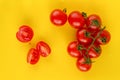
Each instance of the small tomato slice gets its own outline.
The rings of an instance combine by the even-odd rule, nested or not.
[[[34,34],[32,28],[31,28],[28,26],[24,25],[20,27],[18,32],[16,34],[17,39],[22,42],[28,42],[32,39]]]
[[[40,53],[40,54],[42,57],[46,57],[51,53],[51,49],[49,45],[46,43],[42,41],[41,41],[37,43],[36,48]]]
[[[33,48],[31,48],[28,53],[27,58],[27,62],[31,64],[35,64],[39,61],[40,57],[39,51]]]

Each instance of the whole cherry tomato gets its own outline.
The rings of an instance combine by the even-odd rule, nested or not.
[[[48,44],[42,41],[41,41],[37,43],[36,48],[40,53],[41,56],[46,57],[51,53],[51,49]]]
[[[91,44],[92,41],[91,34],[87,29],[80,29],[78,30],[76,35],[79,42],[79,43],[87,46]]]
[[[32,28],[31,28],[28,26],[24,25],[20,27],[18,32],[16,34],[17,39],[22,42],[27,42],[31,40],[32,39],[34,34]]]
[[[68,21],[70,25],[74,28],[79,29],[83,28],[85,24],[85,20],[81,13],[78,11],[74,11],[70,13],[68,17]]]
[[[102,51],[101,47],[98,45],[93,45],[88,52],[88,54],[90,58],[95,58],[99,57]]]
[[[70,56],[71,55],[73,57],[74,57],[78,58],[83,56],[84,52],[84,46],[80,45],[78,41],[74,41],[70,43],[69,44],[67,48],[67,50]]]
[[[59,9],[55,9],[55,11],[54,9],[50,15],[50,19],[53,24],[59,26],[61,26],[65,24],[67,20],[67,14],[63,11]]]
[[[79,57],[76,63],[77,68],[81,71],[85,72],[89,70],[90,70],[90,69],[92,65],[90,58],[86,59],[83,57],[80,58]]]
[[[39,61],[40,57],[40,55],[39,51],[33,48],[31,48],[28,53],[27,58],[27,62],[31,64],[35,64]]]
[[[101,27],[101,20],[99,16],[95,14],[91,14],[93,15],[88,16],[86,22],[86,24],[90,31],[96,31],[100,29]]]
[[[111,37],[110,33],[106,30],[103,30],[98,38],[97,38],[95,43],[99,44],[100,45],[104,45],[108,43],[110,41]]]

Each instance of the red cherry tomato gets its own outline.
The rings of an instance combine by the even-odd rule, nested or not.
[[[39,61],[40,57],[40,55],[38,51],[39,50],[37,50],[33,48],[31,48],[28,53],[27,58],[27,62],[31,64],[35,64]]]
[[[41,41],[37,43],[36,48],[40,53],[41,56],[46,57],[51,53],[51,50],[48,44],[42,41]]]
[[[64,25],[66,23],[67,19],[67,14],[63,11],[59,9],[55,9],[55,11],[54,9],[50,15],[50,19],[52,23],[58,26]]]
[[[89,16],[88,17],[86,21],[86,24],[90,31],[96,31],[100,29],[101,27],[101,20],[99,16],[95,14],[93,14]]]
[[[33,37],[34,34],[33,31],[29,26],[24,25],[20,27],[18,32],[16,34],[17,39],[22,42],[26,42],[30,41]]]
[[[78,40],[80,43],[81,44],[86,45],[87,46],[91,44],[92,40],[93,39],[89,36],[91,36],[90,32],[85,29],[80,29],[78,30],[76,35]]]
[[[68,21],[70,25],[74,28],[79,29],[83,28],[85,24],[85,20],[81,13],[78,11],[73,11],[73,13],[72,11],[68,17]]]
[[[77,68],[81,71],[85,72],[89,70],[90,70],[90,69],[92,65],[91,60],[90,62],[90,57],[89,60],[85,60],[85,58],[83,57],[80,58],[79,57],[76,63]]]
[[[95,58],[99,57],[102,51],[101,47],[96,45],[93,45],[88,52],[89,57],[91,58]]]
[[[78,41],[74,41],[70,43],[69,44],[67,50],[70,56],[71,55],[73,57],[74,57],[78,58],[83,56],[84,52],[82,44],[81,46]]]
[[[106,30],[103,30],[99,37],[96,39],[96,43],[100,45],[104,45],[108,43],[110,41],[111,37],[110,33]]]

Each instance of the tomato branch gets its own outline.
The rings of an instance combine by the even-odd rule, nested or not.
[[[84,53],[88,56],[87,57],[84,55],[83,55],[86,61],[86,63],[90,64],[91,62],[90,58],[88,54],[88,52],[90,49],[94,44],[96,40],[100,35],[102,32],[106,27],[104,26],[98,33],[96,37],[91,39],[93,39],[93,41],[92,42],[86,51],[86,53]]]
[[[90,49],[94,44],[96,40],[100,35],[102,32],[106,27],[104,26],[98,33],[96,37],[94,38],[93,39],[92,43],[91,44],[88,48],[86,52],[87,55],[88,53],[88,52]]]

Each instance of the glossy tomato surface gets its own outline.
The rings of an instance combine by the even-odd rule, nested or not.
[[[57,26],[61,26],[65,24],[67,20],[67,14],[63,11],[59,9],[56,9],[52,11],[50,15],[50,19],[53,24]]]
[[[37,43],[36,48],[40,53],[40,54],[42,57],[46,57],[51,53],[51,49],[49,45],[43,41],[41,41]]]
[[[68,19],[68,21],[70,25],[74,28],[79,29],[83,28],[85,24],[85,20],[81,13],[78,11],[73,11],[69,14]]]
[[[86,63],[86,61],[84,57],[80,58],[79,57],[76,63],[77,68],[81,71],[85,72],[91,69],[92,64],[90,63]]]
[[[39,61],[40,57],[40,55],[39,51],[33,48],[31,48],[28,53],[27,58],[27,62],[30,64],[35,64]]]
[[[27,42],[31,41],[31,40],[33,37],[34,33],[31,27],[24,25],[22,26],[21,26],[16,34],[17,39],[22,42]]]

